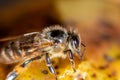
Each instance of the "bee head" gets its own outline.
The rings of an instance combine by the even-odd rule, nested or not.
[[[43,33],[42,38],[52,42],[56,45],[57,44],[62,43],[67,47],[65,48],[70,49],[75,52],[79,53],[80,43],[81,43],[80,40],[79,34],[78,36],[75,32],[67,30],[64,28],[60,26],[53,26],[49,27],[45,29],[44,28],[42,35]]]
[[[79,50],[80,46],[80,42],[81,44],[80,38],[77,34],[73,33],[69,33],[69,37],[68,38],[69,44],[73,51],[77,52],[78,54],[79,52],[80,48]]]

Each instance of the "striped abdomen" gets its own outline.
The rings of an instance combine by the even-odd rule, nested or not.
[[[2,48],[1,47],[0,54],[0,62],[2,62],[6,64],[9,64],[14,63],[19,61],[28,55],[31,55],[28,53],[34,52],[32,51],[36,50],[36,46],[35,48],[33,44],[35,44],[33,43],[38,41],[35,41],[35,37],[39,34],[38,33],[34,33],[32,34],[25,35],[11,41],[7,41],[9,42]]]
[[[1,49],[0,54],[0,61],[6,64],[10,64],[18,61],[22,58],[23,54],[23,52],[19,49],[19,45],[17,45],[17,42],[12,42],[8,44]]]

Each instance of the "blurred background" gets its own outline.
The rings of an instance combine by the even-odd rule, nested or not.
[[[65,27],[72,27],[76,29],[80,35],[81,37],[82,42],[86,45],[86,52],[84,60],[88,63],[89,63],[91,68],[93,69],[90,68],[91,71],[95,71],[94,73],[90,72],[87,73],[91,76],[84,80],[120,80],[120,29],[120,1],[118,0],[0,0],[0,38],[1,40],[16,36],[21,35],[25,33],[36,31],[40,31],[45,27],[47,27],[51,25],[62,25]],[[12,68],[11,65],[6,65],[0,64],[0,72],[3,74],[0,74],[0,80],[4,80],[6,74],[11,70],[8,68]],[[83,67],[85,66],[87,65],[83,65]]]

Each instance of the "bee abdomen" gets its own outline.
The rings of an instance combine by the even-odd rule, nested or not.
[[[6,64],[9,64],[17,62],[22,58],[22,53],[20,49],[19,48],[19,47],[16,42],[10,42],[8,45],[1,49],[0,56],[0,61]]]
[[[9,64],[17,62],[21,60],[22,59],[24,59],[37,49],[37,47],[33,45],[34,43],[34,42],[39,44],[39,39],[38,35],[39,37],[39,32],[35,32],[31,33],[25,34],[24,35],[10,41],[5,42],[8,43],[4,45],[6,46],[3,45],[0,52],[0,60],[2,63]]]

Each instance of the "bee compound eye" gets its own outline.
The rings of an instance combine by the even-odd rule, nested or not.
[[[72,46],[75,46],[73,47],[78,48],[79,46],[79,40],[78,36],[72,36]]]

